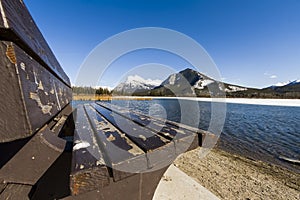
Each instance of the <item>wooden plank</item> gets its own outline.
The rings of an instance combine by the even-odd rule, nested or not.
[[[169,142],[166,142],[162,145],[154,149],[151,149],[151,151],[147,151],[146,155],[148,160],[148,167],[149,167],[148,171],[151,170],[151,171],[155,170],[160,169],[169,165],[175,160],[176,156],[176,151],[174,143],[169,141],[166,138],[165,140]],[[118,120],[118,125],[120,124],[127,124],[127,125],[135,127],[135,130],[132,130],[132,132],[127,132],[127,134],[137,134],[134,132],[141,128],[144,130],[150,131],[153,135],[156,133],[160,132],[160,130],[156,131],[157,130],[150,130],[149,128],[145,128],[127,118],[127,117],[123,115],[126,112],[122,111],[122,114],[114,110],[110,110],[116,113],[121,116],[123,117],[116,120]],[[123,123],[122,120],[126,120],[127,121]],[[147,119],[146,115],[144,119]],[[109,109],[108,107],[105,108]],[[118,109],[121,110],[122,110],[123,109]]]
[[[125,109],[115,105],[107,103],[101,102],[96,103],[113,111],[121,115],[130,119],[138,124],[139,124],[173,141],[175,145],[176,155],[183,153],[189,150],[197,148],[201,144],[202,138],[202,134],[200,134],[200,130],[195,128],[190,127],[185,125],[163,119],[156,118],[145,115],[131,110]]]
[[[112,111],[97,104],[93,104],[93,107],[105,118],[116,127],[123,132],[136,144],[142,149],[145,151],[148,151],[153,150],[162,146],[169,142],[171,142],[164,138],[163,138],[150,130],[145,128],[138,125],[132,121],[126,118],[125,118],[117,113],[113,113]]]
[[[109,185],[109,173],[103,156],[99,148],[93,131],[91,127],[86,114],[84,110],[83,106],[79,106],[76,111],[75,124],[74,141],[73,152],[71,176],[71,181],[70,185],[72,194],[77,195],[103,187]]]
[[[5,27],[4,24],[3,17],[0,17],[0,25],[1,27]],[[0,14],[2,14],[2,11],[0,11]]]
[[[29,200],[29,194],[31,190],[32,186],[19,184],[8,184],[4,191],[0,194],[0,199],[11,200],[17,200],[15,199],[22,200]]]
[[[0,22],[0,39],[15,42],[30,55],[41,64],[48,69],[52,74],[58,78],[67,85],[70,86],[70,82],[69,79],[61,67],[58,62],[38,28],[31,16],[28,10],[22,1],[18,0],[0,0],[1,9]]]
[[[89,199],[94,200],[120,200],[118,199],[127,200],[142,200],[140,197],[140,189],[139,191],[140,183],[140,174],[135,174],[137,175],[132,176],[117,182],[111,182],[109,186],[110,187],[107,187],[96,189],[86,193],[80,194],[76,196],[70,196],[65,198],[64,200],[85,200]]]
[[[164,131],[164,130],[168,128],[165,124],[161,123],[158,123],[157,120],[154,119],[140,113],[135,112],[131,110],[125,109],[115,105],[101,102],[96,103],[98,104],[109,109],[133,121],[138,124],[151,130],[154,131],[167,139],[172,140],[176,134],[176,132],[172,134],[170,134],[170,131],[172,130]]]
[[[32,191],[30,193],[30,199],[35,200],[48,200],[61,199],[65,197],[70,195],[70,174],[71,170],[72,152],[68,152],[64,151],[60,156],[50,167],[43,175],[33,187]]]
[[[180,138],[190,134],[194,134],[200,131],[201,130],[182,124],[181,124],[164,119],[162,119],[142,114],[142,113],[124,108],[118,106],[113,104],[111,104],[104,102],[97,102],[97,104],[109,109],[122,115],[141,125],[160,133],[169,138],[174,139],[175,137]]]
[[[34,185],[60,155],[64,151],[65,145],[65,141],[62,139],[55,136],[46,125],[10,160],[0,169],[0,180],[4,180],[4,183],[14,183],[27,184]]]
[[[63,127],[64,127],[66,122],[68,118],[72,113],[73,112],[71,104],[68,104],[68,105],[64,107],[62,111],[54,118],[53,119],[52,121],[48,123],[48,125],[50,129],[53,133],[58,135],[59,134],[63,131]],[[73,131],[72,129],[71,131]]]
[[[0,86],[0,105],[1,103],[0,110],[1,115],[0,122],[0,142],[5,142],[14,140],[19,138],[23,138],[31,135],[31,127],[29,122],[26,117],[26,111],[23,102],[22,98],[20,97],[21,91],[18,80],[18,76],[16,67],[11,63],[9,59],[6,55],[7,49],[7,45],[0,41]]]
[[[105,154],[108,158],[109,162],[109,166],[112,168],[114,181],[118,181],[135,173],[138,173],[147,170],[148,166],[146,155],[141,149],[128,139],[125,134],[119,131],[119,130],[106,120],[90,106],[86,105],[85,107],[87,114],[92,126],[96,133],[96,137],[99,144],[101,144],[101,149]]]
[[[65,198],[64,200],[84,200],[88,199],[99,200],[115,199],[130,200],[151,200],[153,197],[156,188],[162,176],[167,168],[164,168],[159,170],[146,173],[139,173],[127,178],[117,182],[112,182],[109,187],[102,188],[83,194],[76,196],[70,196]]]
[[[43,67],[22,50],[14,44],[10,42],[5,42],[1,41],[0,46],[1,68],[3,72],[0,75],[1,82],[4,81],[0,91],[0,95],[5,98],[0,98],[1,110],[2,111],[10,116],[3,118],[2,122],[4,129],[0,129],[0,142],[6,142],[30,136],[39,129],[65,107],[71,101],[71,89],[66,86],[62,83]],[[6,93],[10,99],[8,99]]]
[[[7,184],[5,183],[0,182],[0,196],[1,194],[4,190],[6,188]]]

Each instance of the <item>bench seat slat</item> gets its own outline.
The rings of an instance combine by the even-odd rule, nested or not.
[[[83,106],[79,106],[74,117],[75,119],[74,144],[73,149],[72,165],[71,180],[71,191],[73,195],[76,195],[90,191],[104,187],[110,184],[109,178],[110,176],[103,156],[99,148],[95,138],[95,135],[89,122]]]
[[[101,147],[102,152],[107,156],[110,163],[110,167],[112,168],[114,180],[117,181],[125,177],[127,177],[135,173],[147,170],[148,166],[146,155],[144,151],[127,138],[125,134],[121,132],[99,114],[95,109],[88,105],[86,105],[85,108],[88,116],[90,120],[92,126],[96,132],[96,136],[97,140]]]
[[[132,110],[122,108],[118,106],[111,104],[101,102],[97,102],[97,105],[98,104],[122,115],[141,125],[161,134],[168,138],[175,139],[182,138],[187,136],[196,134],[196,132],[188,129],[181,126],[177,126],[171,122],[167,120],[161,119],[156,118],[145,115]]]
[[[115,163],[121,161],[125,160],[134,156],[144,154],[144,152],[133,143],[123,134],[124,135],[108,122],[98,113],[89,106],[85,106],[89,118],[90,118],[92,126],[96,129],[97,133],[97,137],[101,140],[104,145],[106,149],[105,150],[111,154],[110,160]],[[111,150],[108,148],[112,148]],[[134,153],[130,153],[133,152],[134,150]]]
[[[149,170],[155,170],[168,165],[172,163],[175,159],[176,154],[176,150],[175,146],[176,142],[174,140],[171,142],[169,142],[164,145],[160,147],[147,152],[146,155],[148,160],[148,164]],[[114,109],[110,109],[114,106],[112,105],[108,105],[107,104],[102,106],[118,114],[124,117],[122,118],[131,121],[128,117],[128,116],[131,112],[125,109],[119,108],[117,109],[119,110]],[[136,126],[138,126],[143,127],[138,123],[136,123],[133,121]],[[158,132],[161,130],[150,130],[154,132]],[[150,119],[146,115],[144,119]],[[188,143],[184,145],[188,147]],[[148,130],[150,129],[148,128],[144,128]],[[184,141],[180,141],[181,144]],[[99,102],[99,106],[101,105]],[[184,134],[183,134],[183,135],[187,136]],[[195,134],[192,135],[195,136]]]
[[[158,135],[154,132],[138,125],[132,121],[123,117],[123,116],[113,112],[112,111],[97,104],[93,104],[93,107],[95,107],[97,111],[109,121],[116,127],[123,132],[133,141],[141,148],[145,151],[150,151],[165,145],[166,143],[171,142],[166,139]]]
[[[0,199],[6,200],[15,199],[21,199],[25,200],[27,199],[29,200],[29,194],[32,188],[33,187],[29,185],[15,184],[8,184],[6,188],[4,190],[0,195]]]
[[[167,138],[169,137],[175,144],[176,150],[176,154],[178,155],[188,150],[194,149],[198,147],[201,143],[203,134],[198,132],[201,130],[181,124],[180,124],[166,120],[161,119],[148,116],[132,110],[122,108],[118,106],[112,104],[101,102],[97,102],[97,104],[107,108],[121,115],[130,119],[138,124],[142,125],[155,132],[159,133],[163,135]]]

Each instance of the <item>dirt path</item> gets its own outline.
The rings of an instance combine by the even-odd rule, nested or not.
[[[213,193],[222,199],[269,199],[300,200],[300,175],[282,168],[259,161],[255,161],[250,159],[230,154],[220,150],[212,150],[205,158],[200,160],[198,157],[198,149],[185,153],[175,161],[175,165]]]

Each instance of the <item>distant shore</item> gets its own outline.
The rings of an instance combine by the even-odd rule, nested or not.
[[[296,173],[280,167],[260,161],[253,160],[217,149],[213,149],[205,158],[201,159],[198,156],[199,148],[181,155],[175,162],[175,165],[190,176],[192,177],[203,186],[222,199],[287,199],[294,200],[299,199],[300,183],[300,175]]]
[[[147,96],[121,96],[101,95],[73,95],[73,100],[89,100],[93,101],[98,100],[142,100],[163,99],[173,99],[192,100],[196,101],[213,102],[223,102],[228,103],[247,104],[261,105],[282,106],[293,106],[300,107],[300,99],[267,99],[245,98],[214,98],[192,97],[169,97]]]
[[[117,100],[152,100],[152,97],[148,97],[130,96],[120,96],[102,95],[73,95],[73,100],[78,101],[100,101]]]

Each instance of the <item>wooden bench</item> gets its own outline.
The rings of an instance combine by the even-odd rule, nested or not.
[[[108,102],[98,102],[81,105],[73,112],[70,104],[72,97],[70,81],[57,61],[22,1],[18,0],[0,0],[0,77],[0,114],[0,199],[148,199],[152,198],[158,183],[166,170],[179,154],[202,145],[203,138],[211,134],[204,131],[173,122],[151,117],[134,111],[119,107]]]
[[[204,131],[173,122],[147,116],[132,110],[125,109],[106,102],[98,102],[81,105],[77,108],[75,120],[75,127],[72,163],[71,183],[72,199],[83,199],[87,197],[101,199],[152,199],[156,187],[165,171],[178,155],[184,152],[197,147],[201,144],[202,139],[206,132]]]

